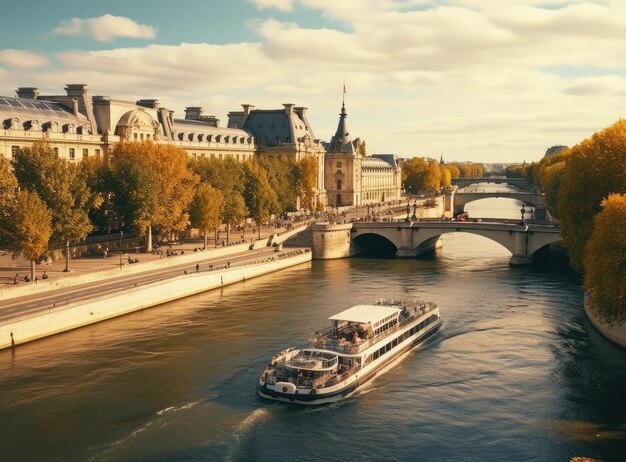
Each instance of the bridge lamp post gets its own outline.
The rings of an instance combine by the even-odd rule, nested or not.
[[[123,268],[122,255],[123,257],[122,246],[123,232],[124,231],[120,230],[120,268],[121,270]]]
[[[416,212],[417,208],[417,204],[415,200],[413,206],[413,211],[412,220],[417,220]]]
[[[524,220],[525,216],[525,212],[526,212],[525,208],[524,208],[526,204],[523,201],[521,211],[521,223],[520,223],[522,226],[525,225],[525,221]]]
[[[410,222],[410,217],[409,219],[410,213],[410,205],[407,200],[406,212],[407,210],[407,215],[405,220],[406,222]]]

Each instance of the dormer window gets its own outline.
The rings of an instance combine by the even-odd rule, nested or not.
[[[340,161],[338,161],[336,166],[338,169],[342,168],[342,162]]]

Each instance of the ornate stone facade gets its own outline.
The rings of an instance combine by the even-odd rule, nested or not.
[[[347,121],[347,115],[344,102],[342,106],[337,131],[328,144],[325,160],[325,182],[329,205],[335,207],[373,204],[399,200],[401,192],[401,170],[393,155],[381,155],[365,156],[363,142],[357,137],[353,142]]]
[[[342,108],[338,129],[328,146],[316,138],[306,116],[307,108],[285,103],[283,109],[267,110],[256,109],[251,105],[244,103],[242,111],[230,112],[227,127],[220,127],[218,119],[211,115],[204,115],[202,107],[186,107],[184,119],[175,118],[173,111],[161,106],[156,99],[144,99],[134,102],[103,96],[90,96],[86,84],[69,84],[65,87],[66,95],[41,95],[36,87],[18,87],[17,97],[0,97],[0,155],[11,159],[19,148],[30,146],[36,140],[46,140],[60,157],[74,162],[90,156],[106,156],[111,147],[124,140],[129,141],[167,143],[180,147],[193,157],[232,157],[242,162],[255,156],[284,157],[298,160],[305,156],[314,156],[318,163],[317,205],[361,205],[394,200],[400,198],[400,171],[392,155],[362,156],[360,139],[352,140],[347,126],[345,104]]]

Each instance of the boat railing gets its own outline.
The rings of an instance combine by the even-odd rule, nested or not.
[[[325,349],[342,353],[351,354],[356,354],[368,348],[382,339],[403,327],[409,323],[438,307],[434,304],[426,303],[413,307],[407,308],[408,314],[404,317],[400,319],[398,323],[382,332],[370,338],[364,340],[360,343],[354,344],[347,340],[340,341],[320,335],[324,332],[331,333],[333,329],[331,328],[325,331],[318,332],[314,338],[310,340],[309,344],[311,348],[316,348]]]
[[[309,367],[313,365],[317,368],[324,369],[331,368],[338,363],[338,357],[336,356],[330,359],[323,359],[318,356],[308,355],[298,355],[285,362],[290,366],[296,368],[305,368]]]

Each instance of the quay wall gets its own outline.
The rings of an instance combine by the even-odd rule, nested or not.
[[[626,348],[626,325],[609,325],[601,320],[589,309],[587,297],[585,294],[584,304],[583,304],[585,313],[592,324],[602,335],[622,348]]]
[[[200,252],[188,252],[184,255],[166,257],[149,262],[142,262],[130,265],[126,264],[108,269],[86,273],[66,276],[59,278],[44,280],[40,280],[35,283],[23,284],[16,286],[7,286],[0,288],[0,301],[9,299],[87,283],[99,281],[124,275],[134,274],[189,263],[195,263],[204,260],[226,256],[248,250],[252,244],[248,243],[233,245]],[[266,247],[268,239],[265,238],[254,242],[254,248]],[[120,255],[111,255],[108,260],[114,261]]]
[[[170,279],[127,289],[115,294],[103,297],[95,297],[91,299],[39,311],[35,314],[30,314],[8,320],[0,324],[0,349],[18,345],[77,328],[192,295],[249,279],[303,263],[311,261],[313,252],[307,251],[296,251],[291,255],[281,258],[276,257],[262,262],[221,270],[195,272],[175,277]]]

